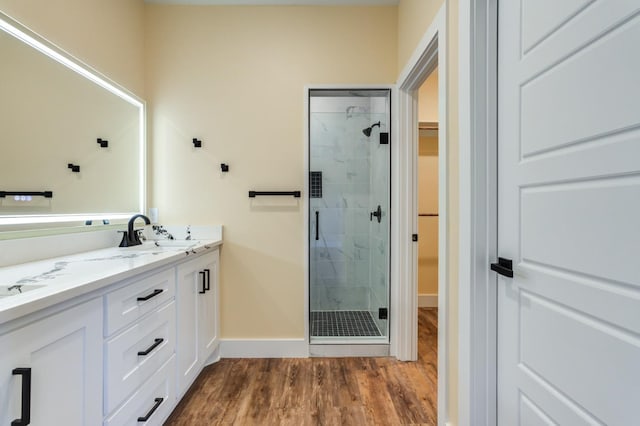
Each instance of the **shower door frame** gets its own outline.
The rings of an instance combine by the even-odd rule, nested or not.
[[[304,323],[305,341],[311,355],[324,356],[384,356],[393,355],[391,350],[392,334],[392,325],[396,314],[393,308],[393,264],[394,260],[393,245],[393,191],[394,172],[393,162],[397,133],[397,95],[396,84],[314,84],[304,86],[304,148],[303,152],[304,176],[304,190],[302,199],[304,230],[303,234],[305,283],[304,290]],[[310,168],[309,107],[310,92],[316,90],[356,91],[363,90],[390,90],[390,165],[389,186],[390,198],[389,215],[390,219],[389,228],[389,263],[390,267],[388,287],[389,291],[388,312],[387,343],[372,343],[365,341],[358,343],[354,341],[348,341],[346,337],[344,342],[333,344],[324,343],[320,344],[311,344],[310,327],[309,319],[310,315],[310,247],[309,243],[311,236],[310,216],[309,179]],[[317,350],[323,346],[324,350]],[[312,347],[317,349],[311,351]]]

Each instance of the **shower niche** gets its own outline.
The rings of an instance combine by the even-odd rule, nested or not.
[[[389,344],[389,335],[390,203],[390,153],[391,93],[389,89],[343,90],[310,89],[308,102],[309,142],[309,286],[309,322],[310,344]]]

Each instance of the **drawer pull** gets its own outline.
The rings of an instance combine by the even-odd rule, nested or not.
[[[206,275],[205,271],[199,271],[199,273],[202,277],[202,291],[198,291],[199,294],[203,294],[206,293],[207,289],[207,287],[205,281],[205,275]]]
[[[206,283],[205,291],[209,291],[210,289],[210,269],[204,269],[204,271],[206,275],[207,285]]]
[[[137,353],[139,357],[140,356],[146,356],[162,343],[165,340],[162,338],[156,338],[155,340],[154,338],[154,343],[148,348],[144,351],[140,351]]]
[[[137,298],[137,301],[146,301],[160,294],[165,290],[162,289],[155,289],[152,293],[146,296]]]
[[[154,403],[155,401],[154,405],[147,414],[143,417],[138,417],[137,421],[140,422],[145,422],[149,420],[149,419],[162,403],[164,399],[162,398],[155,398]]]
[[[21,418],[13,420],[11,424],[13,426],[25,426],[30,424],[31,393],[31,368],[16,368],[12,370],[12,375],[22,375],[21,410]]]

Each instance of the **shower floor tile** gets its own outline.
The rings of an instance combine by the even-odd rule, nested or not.
[[[342,337],[371,336],[382,336],[376,325],[369,311],[311,311],[311,336],[318,337]]]

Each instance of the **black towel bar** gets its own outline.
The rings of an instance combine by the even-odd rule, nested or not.
[[[0,191],[0,198],[4,198],[7,196],[41,196],[47,198],[51,198],[54,196],[53,195],[52,191],[35,192],[29,191]]]
[[[254,198],[257,196],[292,196],[296,198],[300,198],[301,196],[301,191],[249,191],[249,198]]]

